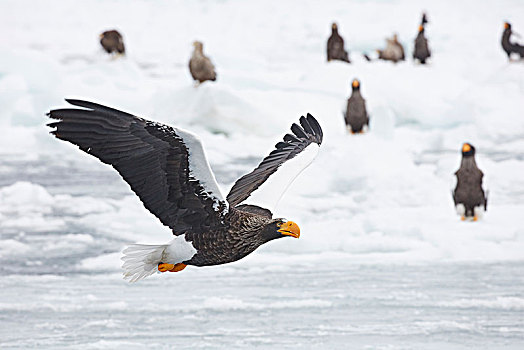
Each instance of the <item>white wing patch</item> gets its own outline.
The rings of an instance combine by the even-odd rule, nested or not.
[[[316,143],[311,143],[301,152],[293,158],[287,161],[280,166],[277,171],[270,176],[258,189],[254,190],[248,198],[241,203],[243,204],[254,205],[268,209],[273,213],[285,191],[300,173],[312,163],[318,153],[320,145]]]
[[[213,172],[212,171],[206,157],[201,141],[196,135],[184,130],[178,128],[174,128],[177,135],[182,139],[188,150],[189,156],[189,170],[191,175],[203,186],[205,193],[215,201],[214,209],[217,211],[221,202],[228,204],[221,192]]]

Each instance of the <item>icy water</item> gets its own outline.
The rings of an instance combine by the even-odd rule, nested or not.
[[[72,215],[65,210],[49,212],[46,216],[48,223],[68,217],[62,232],[41,227],[31,232],[26,225],[19,229],[2,227],[4,243],[16,240],[25,246],[25,255],[16,253],[18,246],[0,256],[0,348],[5,349],[21,349],[176,348],[253,348],[408,349],[522,349],[524,342],[524,263],[459,263],[360,263],[344,252],[320,254],[296,254],[274,253],[264,248],[249,258],[230,265],[206,268],[189,268],[177,274],[159,274],[134,285],[123,281],[118,269],[119,251],[129,240],[105,236],[89,225],[82,225],[82,215]],[[37,162],[17,162],[16,167],[4,166],[4,179],[11,181],[12,171],[20,166],[36,169],[31,178],[16,179],[40,183],[57,197],[62,193],[73,193],[80,198],[89,193],[91,200],[104,201],[130,197],[128,190],[107,167],[82,168],[81,163],[71,163],[67,172],[48,158],[47,167]],[[81,183],[87,179],[98,182],[97,192],[93,194],[89,184]],[[58,184],[50,181],[60,173],[62,181]]]
[[[116,274],[7,275],[1,278],[0,333],[2,349],[47,348],[233,348],[238,347],[283,348],[378,349],[521,349],[524,345],[524,287],[523,264],[354,265],[340,258],[303,263],[298,260],[259,268],[213,268],[150,279],[138,284],[129,285]]]

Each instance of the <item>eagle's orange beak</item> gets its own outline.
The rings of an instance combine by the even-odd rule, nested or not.
[[[507,23],[508,22],[504,23],[504,28],[507,29],[509,28],[509,24]]]
[[[462,151],[463,152],[465,153],[470,151],[471,150],[471,146],[468,144],[463,144]]]
[[[283,223],[278,231],[280,234],[285,235],[291,236],[295,238],[299,238],[300,236],[300,230],[299,226],[295,223],[291,221],[290,221]]]
[[[357,87],[359,87],[359,81],[355,79],[354,81],[353,79],[352,86],[356,88]]]

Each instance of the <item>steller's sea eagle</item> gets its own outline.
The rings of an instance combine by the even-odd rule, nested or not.
[[[57,138],[73,143],[83,151],[92,155],[115,168],[151,213],[172,230],[175,238],[165,245],[151,245],[133,244],[125,249],[123,259],[124,278],[134,282],[150,275],[157,271],[180,271],[188,265],[203,266],[217,265],[235,261],[247,256],[263,244],[274,239],[290,236],[297,238],[301,235],[297,223],[280,218],[273,218],[273,211],[283,193],[300,172],[308,166],[316,156],[323,137],[322,129],[315,118],[309,114],[300,118],[300,125],[294,123],[291,127],[291,132],[275,145],[275,149],[252,171],[236,181],[226,198],[223,197],[208,163],[201,142],[195,135],[177,128],[151,121],[111,108],[90,102],[70,99],[65,101],[82,108],[55,109],[49,112],[47,116],[58,121],[48,124]]]
[[[414,43],[414,47],[413,58],[418,59],[421,64],[425,64],[427,59],[431,56],[431,53],[428,46],[428,41],[424,34],[425,30],[424,26],[420,25],[418,29],[418,33],[415,39]]]
[[[461,215],[461,219],[472,218],[473,221],[476,221],[483,211],[487,210],[487,197],[482,184],[484,175],[482,171],[478,167],[475,160],[475,147],[468,143],[464,143],[462,147],[462,158],[460,167],[455,173],[457,184],[452,194],[457,213]]]
[[[352,82],[352,93],[349,99],[348,99],[346,111],[344,114],[344,118],[347,128],[352,134],[364,132],[364,126],[369,127],[369,116],[367,112],[365,99],[362,96],[360,90],[360,84],[359,80],[355,79]]]
[[[501,44],[503,49],[506,53],[509,59],[511,60],[511,54],[514,53],[518,54],[522,60],[524,57],[524,46],[514,42],[511,42],[511,36],[517,33],[513,33],[511,24],[505,21],[504,25],[504,29],[503,34],[501,40]]]

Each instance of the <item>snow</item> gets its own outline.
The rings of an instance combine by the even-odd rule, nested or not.
[[[474,2],[397,0],[349,1],[168,1],[91,1],[80,4],[55,0],[44,2],[4,0],[0,8],[0,116],[0,348],[228,348],[237,347],[290,348],[295,347],[385,349],[522,349],[524,336],[523,310],[524,213],[524,63],[509,61],[499,45],[504,21],[510,21],[517,32],[524,32],[524,3],[516,0]],[[90,100],[195,133],[202,140],[220,191],[225,194],[238,178],[252,170],[301,116],[311,112],[323,127],[324,139],[316,160],[295,180],[279,203],[279,213],[301,226],[301,238],[272,241],[244,259],[228,265],[154,275],[132,286],[121,279],[120,257],[123,247],[136,242],[163,244],[173,236],[145,207],[111,167],[48,134],[46,111],[66,106],[65,97]],[[462,222],[455,212],[449,183],[460,164],[460,148],[465,141],[477,147],[476,162],[489,181],[489,209],[478,222]],[[359,79],[371,120],[368,134],[347,135],[342,116],[354,77]],[[218,72],[218,79],[195,88],[187,67],[194,39],[202,41]],[[383,40],[396,32],[405,48],[408,62],[366,62],[359,54],[383,47]],[[353,63],[325,62],[325,46],[333,20],[337,22]],[[410,56],[423,9],[429,16],[426,34],[433,55],[427,66],[412,63]],[[123,33],[128,57],[115,60],[102,52],[97,35],[114,27]],[[33,332],[19,332],[22,324]]]

